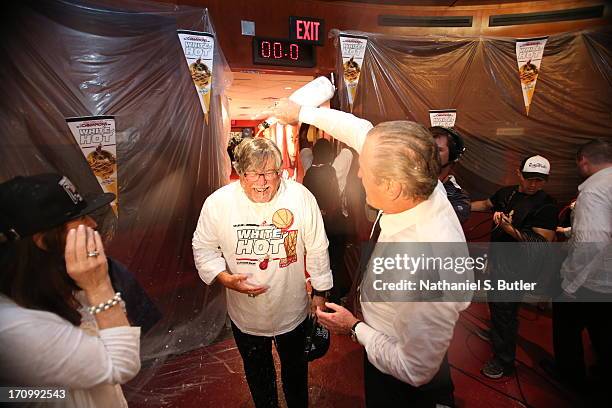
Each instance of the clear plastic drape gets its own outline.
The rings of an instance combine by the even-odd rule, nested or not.
[[[230,167],[226,149],[229,127],[225,90],[231,83],[231,73],[217,41],[215,49],[211,104],[208,124],[204,118],[177,33],[177,28],[216,33],[207,11],[203,9],[141,1],[45,1],[15,2],[3,20],[0,53],[0,124],[1,138],[0,182],[18,175],[58,172],[66,175],[85,192],[102,191],[64,120],[69,116],[114,115],[116,123],[119,205],[118,220],[110,210],[101,215],[107,238],[107,252],[128,267],[163,314],[163,319],[142,338],[143,371],[125,390],[129,400],[155,400],[175,391],[167,388],[144,396],[137,394],[169,355],[191,350],[214,340],[225,325],[226,313],[224,296],[219,287],[206,287],[199,278],[193,263],[191,240],[204,198],[228,180]]]
[[[610,115],[612,108],[612,29],[601,29],[552,35],[548,38],[529,115],[526,116],[517,66],[514,38],[475,37],[471,38],[423,36],[419,37],[403,37],[351,31],[345,33],[368,36],[368,42],[352,113],[375,122],[406,119],[429,125],[429,109],[457,109],[456,127],[465,137],[467,152],[455,170],[460,184],[475,198],[489,197],[500,185],[516,184],[517,179],[515,170],[524,156],[540,153],[551,161],[551,176],[545,189],[562,203],[566,203],[577,194],[578,177],[575,164],[575,153],[579,145],[595,137],[612,137],[612,123]],[[348,110],[349,106],[343,81],[341,61],[338,57],[337,72],[340,99],[343,110]],[[337,47],[339,31],[333,34]]]

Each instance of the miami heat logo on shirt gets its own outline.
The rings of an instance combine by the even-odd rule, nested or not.
[[[293,224],[294,220],[294,216],[292,212],[285,208],[277,210],[273,215],[271,225],[264,221],[261,225],[249,224],[235,225],[237,228],[237,235],[236,254],[238,263],[253,263],[259,261],[259,267],[263,270],[267,269],[270,260],[278,260],[281,268],[285,267],[297,261],[297,249],[296,251],[298,230],[288,230]],[[281,244],[285,254],[284,258],[281,254]],[[263,260],[260,258],[254,258],[251,256],[264,256]],[[239,257],[243,255],[252,257]]]

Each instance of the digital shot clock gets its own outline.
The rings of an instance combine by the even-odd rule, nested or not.
[[[293,40],[273,38],[253,37],[253,64],[311,68],[316,65],[316,57],[313,45],[308,45]]]

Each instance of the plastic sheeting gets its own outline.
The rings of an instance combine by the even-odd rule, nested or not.
[[[344,33],[368,36],[368,42],[352,113],[376,123],[384,121],[406,119],[430,125],[428,111],[434,109],[457,109],[456,129],[465,137],[467,152],[455,168],[458,181],[474,198],[489,197],[499,186],[517,184],[516,170],[523,157],[539,153],[551,161],[551,177],[544,189],[564,204],[577,194],[578,175],[575,164],[577,146],[595,137],[612,137],[612,30],[604,28],[597,30],[550,35],[546,45],[529,116],[526,116],[517,66],[514,38],[403,37],[350,31]],[[349,108],[344,81],[338,80],[342,110]],[[342,64],[338,57],[338,78],[342,78]],[[334,31],[337,45],[339,32]]]
[[[163,318],[142,340],[143,371],[126,389],[129,400],[158,401],[184,389],[184,383],[143,396],[138,393],[170,354],[187,351],[214,340],[224,326],[226,317],[225,299],[219,287],[209,288],[198,278],[193,262],[191,239],[204,198],[228,180],[230,165],[225,148],[230,129],[223,96],[231,81],[231,72],[218,44],[215,48],[211,108],[208,126],[205,121],[176,30],[183,29],[216,33],[206,10],[144,1],[34,1],[15,3],[3,20],[0,53],[0,123],[1,139],[0,182],[18,175],[27,175],[53,171],[65,174],[85,192],[102,191],[69,130],[64,118],[95,115],[114,115],[116,120],[119,193],[119,216],[118,221],[110,210],[101,215],[107,237],[107,252],[128,266],[163,313]]]
[[[164,319],[142,338],[143,371],[125,390],[129,400],[161,404],[208,381],[194,376],[193,368],[202,365],[198,357],[185,356],[181,367],[163,373],[173,385],[157,390],[145,387],[168,357],[210,343],[221,332],[226,319],[225,300],[220,287],[206,287],[196,275],[191,250],[191,239],[203,200],[229,178],[229,163],[225,149],[229,131],[224,92],[231,82],[231,73],[217,42],[215,53],[210,117],[206,125],[176,32],[177,28],[216,33],[206,10],[140,1],[44,1],[15,3],[3,22],[0,52],[0,149],[0,181],[16,176],[54,171],[68,175],[83,191],[102,191],[64,121],[68,117],[99,115],[116,116],[119,195],[119,219],[110,210],[100,216],[108,236],[107,251],[128,266],[162,311]],[[609,30],[550,36],[529,117],[525,116],[512,39],[405,38],[370,34],[353,113],[376,122],[405,118],[428,124],[428,109],[457,108],[457,128],[465,135],[468,151],[456,170],[459,180],[476,197],[491,193],[497,186],[514,182],[513,169],[523,155],[540,152],[552,161],[552,177],[546,189],[564,201],[574,195],[577,179],[573,159],[577,145],[595,136],[609,137],[612,77]]]

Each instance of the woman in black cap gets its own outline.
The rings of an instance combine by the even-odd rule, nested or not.
[[[0,185],[0,385],[18,388],[26,386],[62,388],[46,396],[63,400],[60,405],[70,407],[123,407],[127,405],[119,384],[127,382],[136,375],[140,367],[139,349],[140,328],[130,326],[124,310],[121,294],[114,291],[108,272],[108,265],[100,235],[95,229],[96,223],[88,214],[110,203],[115,197],[109,193],[83,198],[68,178],[55,174],[44,174],[30,177],[18,177]]]

